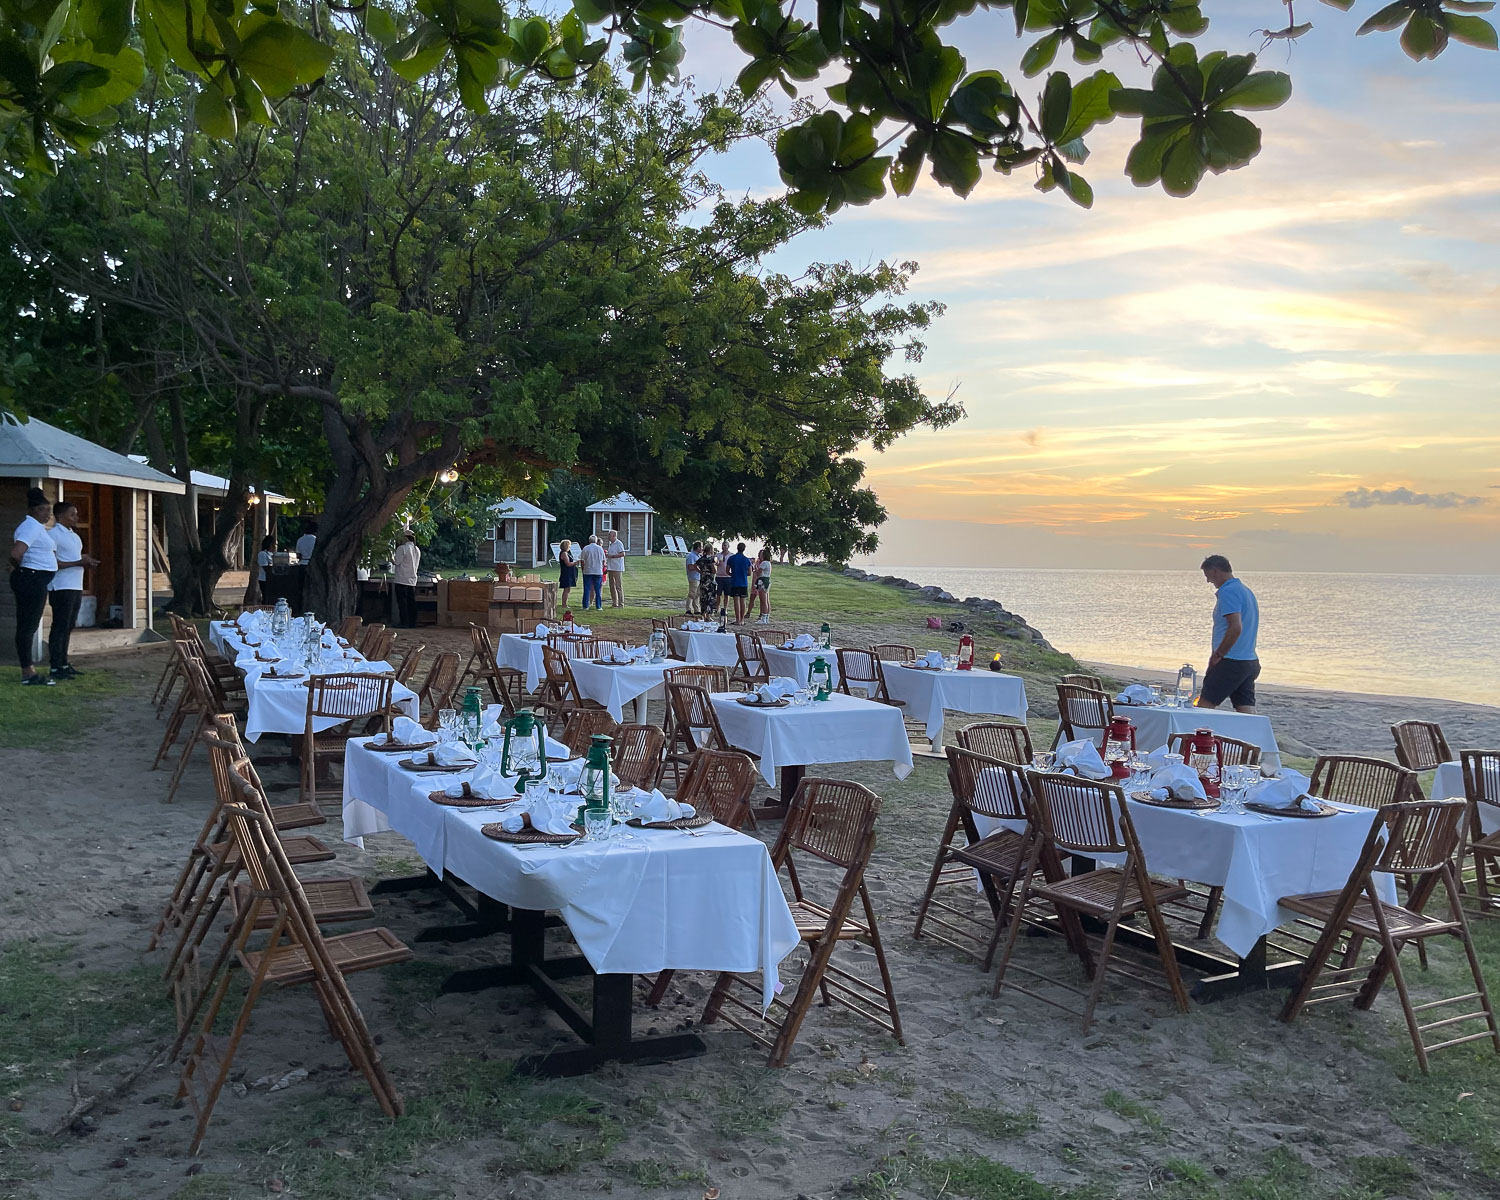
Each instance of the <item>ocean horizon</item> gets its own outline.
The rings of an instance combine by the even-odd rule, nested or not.
[[[1258,646],[1263,682],[1358,692],[1432,698],[1500,705],[1500,628],[1493,620],[1500,607],[1500,575],[1254,571],[1238,573],[1256,594],[1262,612]],[[859,563],[863,569],[945,588],[960,599],[972,596],[997,600],[1041,632],[1053,646],[1080,659],[1160,670],[1173,670],[1188,662],[1202,673],[1210,650],[1213,590],[1196,570],[1107,570],[1101,569],[907,566],[875,560]]]

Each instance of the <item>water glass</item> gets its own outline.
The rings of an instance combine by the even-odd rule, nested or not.
[[[1129,771],[1128,786],[1135,791],[1145,787],[1150,775],[1151,769],[1150,764],[1138,753],[1132,752],[1127,761],[1127,766]]]
[[[1163,697],[1162,686],[1157,683],[1149,684],[1150,690],[1150,704],[1153,706],[1161,706],[1163,702]]]
[[[1056,753],[1051,751],[1044,751],[1033,754],[1032,764],[1035,769],[1042,772],[1051,772],[1056,764]]]
[[[614,823],[613,815],[608,808],[585,807],[584,812],[584,842],[603,842],[610,839]]]
[[[456,709],[444,708],[439,710],[438,717],[440,740],[447,744],[457,740],[459,715]]]

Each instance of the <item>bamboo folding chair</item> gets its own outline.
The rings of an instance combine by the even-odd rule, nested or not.
[[[1063,742],[1087,738],[1103,750],[1106,732],[1113,717],[1113,702],[1107,692],[1097,688],[1089,688],[1060,682],[1056,687],[1059,715],[1058,728],[1052,744],[1053,750]]]
[[[395,671],[395,682],[404,685],[409,685],[421,663],[426,647],[424,643],[407,649]]]
[[[493,701],[501,707],[506,716],[512,716],[526,705],[525,675],[520,670],[499,666],[489,630],[484,627],[471,623],[470,630],[472,652],[469,660],[460,676],[460,686],[471,677],[477,686],[482,682],[488,684]]]
[[[197,1153],[259,997],[269,983],[285,987],[311,983],[330,1032],[341,1044],[351,1064],[361,1071],[383,1111],[392,1118],[402,1115],[403,1104],[382,1063],[374,1041],[345,979],[347,974],[411,959],[411,951],[384,927],[324,937],[312,916],[304,890],[270,833],[266,819],[247,804],[228,807],[232,836],[244,862],[249,882],[248,901],[236,915],[219,955],[227,964],[231,954],[248,979],[244,999],[230,1032],[221,1044],[212,1034],[235,974],[229,969],[221,970],[202,1014],[196,1039],[185,1060],[176,1098],[188,1100],[197,1118],[189,1153]],[[270,928],[260,948],[251,948],[251,937],[269,916]]]
[[[761,684],[768,682],[771,677],[769,668],[760,639],[755,633],[737,632],[734,634],[738,659],[735,680],[746,685],[751,690]]]
[[[544,679],[533,706],[546,714],[549,719],[566,720],[574,711],[600,709],[604,707],[596,701],[582,698],[573,674],[569,656],[549,645],[543,648]]]
[[[960,728],[954,735],[960,748],[1013,764],[1025,766],[1032,762],[1033,748],[1029,730],[1024,724],[1005,722],[974,722]]]
[[[202,660],[194,654],[191,643],[179,641],[176,645],[183,656],[183,670],[186,687],[180,704],[166,730],[163,745],[163,749],[186,728],[188,736],[173,772],[165,799],[168,803],[172,802],[191,759],[200,734],[212,727],[212,720],[215,713],[229,711],[227,699],[216,684]]]
[[[317,805],[322,799],[342,797],[342,788],[319,788],[320,768],[342,761],[348,739],[354,735],[353,722],[362,718],[384,715],[383,728],[389,732],[394,676],[388,675],[353,674],[331,674],[311,677],[309,683],[301,750],[300,800]],[[317,723],[331,719],[337,723],[318,731]]]
[[[1105,691],[1101,678],[1096,675],[1080,673],[1068,673],[1061,676],[1060,682],[1065,685],[1084,688],[1093,691]]]
[[[385,627],[379,627],[377,632],[362,639],[361,653],[365,659],[371,662],[384,662],[388,660],[397,637],[396,631]]]
[[[194,623],[174,613],[168,613],[174,631],[173,639],[190,642],[223,692],[244,692],[244,680],[232,662],[209,647]],[[153,697],[158,718],[162,716],[176,686],[184,683],[179,661],[175,654],[170,656]]]
[[[1024,767],[958,747],[946,747],[949,784],[953,800],[926,888],[919,904],[913,938],[921,938],[926,926],[932,939],[982,959],[987,972],[1006,921],[1028,847],[1024,831],[1028,823],[1028,786]],[[990,912],[990,921],[977,920],[968,907],[958,907],[934,896],[940,886],[954,882],[972,885],[976,872]],[[1003,828],[981,836],[975,817],[1018,824],[1021,829]]]
[[[1494,915],[1500,912],[1500,894],[1491,893],[1491,879],[1500,882],[1500,831],[1484,834],[1480,804],[1500,805],[1500,750],[1461,750],[1459,755],[1463,776],[1468,814],[1465,845],[1460,859],[1461,879],[1465,861],[1472,862],[1479,912],[1483,915]]]
[[[711,694],[731,691],[731,681],[728,668],[720,665],[688,665],[669,669],[664,672],[664,684],[685,683],[702,687]],[[693,752],[691,740],[678,737],[674,711],[669,696],[665,705],[664,730],[666,741],[664,768],[668,765],[672,766],[675,781],[681,786],[682,772]]]
[[[624,785],[647,790],[655,789],[660,780],[664,766],[665,733],[655,725],[625,724],[618,726],[613,740],[611,769]]]
[[[425,645],[419,645],[406,651],[396,669],[394,677],[394,683],[409,687],[426,649]],[[386,722],[405,713],[400,703],[394,696],[388,713],[372,714],[364,726],[363,733],[368,736],[379,732]],[[420,697],[418,707],[420,713]]]
[[[1280,905],[1322,922],[1325,929],[1307,960],[1299,987],[1282,1008],[1279,1019],[1290,1024],[1305,1007],[1353,996],[1355,1008],[1371,1009],[1388,975],[1393,979],[1420,1069],[1427,1074],[1432,1051],[1486,1038],[1500,1055],[1500,1033],[1460,899],[1454,860],[1460,848],[1466,813],[1464,800],[1418,800],[1382,805],[1379,820],[1373,823],[1359,860],[1342,891],[1281,897]],[[1474,991],[1413,1006],[1398,957],[1408,942],[1422,942],[1439,935],[1457,937],[1465,949]],[[1328,961],[1340,952],[1336,941],[1346,933],[1352,941],[1372,940],[1381,946],[1372,966],[1345,962],[1330,971]],[[1377,874],[1417,880],[1405,906],[1382,901],[1376,883]],[[1447,919],[1427,915],[1424,909],[1441,882],[1449,905]],[[1446,1017],[1434,1011],[1456,1005],[1473,1010]],[[1443,1029],[1443,1041],[1427,1043],[1425,1034]],[[1422,1025],[1425,1013],[1439,1018]]]
[[[889,643],[872,645],[869,650],[878,659],[885,662],[906,663],[914,663],[917,658],[917,652],[914,647],[902,644]]]
[[[760,981],[730,972],[721,973],[708,1000],[701,1023],[710,1024],[721,1018],[769,1049],[768,1066],[784,1066],[814,998],[821,995],[825,1006],[836,1002],[874,1023],[904,1045],[896,1001],[873,907],[864,877],[875,843],[875,826],[881,801],[869,788],[851,782],[803,777],[771,855],[777,874],[785,867],[793,894],[790,909],[810,957],[791,1001],[775,997],[763,1016]],[[842,872],[835,894],[826,906],[809,898],[792,856],[796,851]],[[882,981],[879,987],[833,963],[832,959],[839,942],[860,941],[872,949]],[[862,906],[863,920],[850,914],[856,899]]]
[[[890,698],[880,660],[872,651],[852,648],[840,648],[835,651],[840,677],[837,690],[851,696],[855,695],[856,688],[870,700],[898,708],[904,708],[904,702]]]
[[[452,707],[459,677],[459,655],[457,651],[444,650],[436,656],[418,693],[419,710],[424,727],[431,729],[437,728],[438,713],[443,709]]]
[[[363,623],[362,618],[356,614],[345,617],[340,623],[336,631],[336,637],[346,644],[352,645],[360,634]]]
[[[1159,905],[1185,897],[1182,886],[1150,878],[1121,787],[1067,775],[1034,773],[1028,775],[1031,786],[1031,818],[1028,853],[1022,868],[1020,890],[1013,907],[992,994],[998,995],[1011,971],[1085,999],[1081,1012],[1052,996],[1018,983],[1010,984],[1016,990],[1081,1017],[1085,1034],[1089,1030],[1108,970],[1140,982],[1155,982],[1112,958],[1118,928],[1124,917],[1145,913],[1166,983],[1179,1011],[1188,1011],[1189,1000]],[[1036,901],[1052,906],[1091,983],[1086,992],[1015,962],[1014,953],[1028,905]],[[1082,874],[1064,877],[1060,865],[1061,854],[1078,854],[1092,859],[1102,854],[1123,855],[1122,865],[1095,869]],[[1105,921],[1105,931],[1096,955],[1082,933],[1081,914]]]
[[[570,711],[557,740],[568,747],[573,757],[580,758],[585,756],[594,735],[600,735],[615,738],[621,728],[608,711],[602,708],[586,709],[581,708]]]
[[[1433,770],[1445,763],[1455,761],[1455,757],[1438,723],[1418,720],[1405,720],[1391,725],[1397,762],[1402,766],[1417,772]]]
[[[694,683],[667,681],[665,685],[668,708],[672,724],[673,736],[666,755],[664,767],[672,766],[675,781],[681,785],[683,769],[689,766],[695,753],[700,749],[719,750],[735,750],[724,735],[707,689]]]
[[[1375,809],[1405,800],[1422,798],[1419,782],[1414,771],[1382,759],[1349,755],[1322,755],[1316,760],[1308,790],[1311,795],[1327,800],[1342,802]]]
[[[373,660],[369,650],[372,644],[372,640],[380,636],[387,629],[383,623],[371,623],[363,626],[359,643],[356,648],[363,657]]]
[[[767,628],[757,628],[751,632],[761,642],[762,646],[778,647],[792,638],[791,631]]]

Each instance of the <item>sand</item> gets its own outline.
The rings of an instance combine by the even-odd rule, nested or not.
[[[1082,1037],[1073,1019],[1010,991],[992,1000],[989,979],[970,958],[909,933],[948,804],[942,768],[928,761],[900,784],[881,766],[838,769],[878,790],[885,804],[869,887],[890,953],[906,1036],[905,1048],[841,1011],[813,1010],[788,1069],[773,1073],[743,1035],[710,1030],[708,1055],[682,1063],[622,1067],[524,1092],[514,1113],[382,1167],[364,1197],[567,1197],[608,1189],[613,1196],[832,1197],[849,1194],[940,1195],[942,1163],[998,1162],[1058,1189],[1096,1183],[1108,1194],[1145,1195],[1172,1176],[1171,1159],[1197,1163],[1212,1179],[1253,1180],[1284,1154],[1320,1179],[1344,1179],[1354,1158],[1379,1152],[1412,1162],[1436,1190],[1493,1195],[1460,1155],[1418,1144],[1379,1111],[1398,1073],[1411,1074],[1410,1054],[1388,997],[1369,1015],[1338,1008],[1286,1028],[1275,1020],[1280,994],[1251,995],[1177,1015],[1164,996],[1112,985],[1094,1032]],[[108,1048],[16,1093],[18,1126],[38,1135],[0,1168],[0,1196],[98,1200],[193,1196],[320,1195],[311,1166],[368,1161],[389,1128],[323,1028],[311,996],[296,989],[265,997],[233,1077],[246,1088],[225,1091],[200,1160],[185,1158],[190,1114],[171,1107],[176,1073],[156,1067],[61,1138],[42,1138],[75,1101],[117,1083],[147,1062],[161,1032],[123,1031]],[[143,952],[149,930],[204,813],[210,784],[205,765],[190,768],[178,803],[163,804],[167,774],[148,770],[161,731],[145,700],[161,664],[161,649],[127,652],[88,664],[120,675],[127,692],[46,747],[6,751],[0,830],[0,939],[72,947],[59,972],[88,968],[127,973],[161,963]],[[353,986],[394,1077],[407,1096],[419,1099],[479,1060],[500,1061],[569,1039],[559,1021],[522,991],[437,997],[434,982],[449,970],[503,958],[504,937],[417,945],[417,964],[354,978]],[[1454,744],[1500,743],[1500,709],[1267,687],[1265,707],[1286,747],[1384,751],[1387,721],[1408,715],[1442,720]],[[411,872],[417,860],[398,834],[370,838],[363,852],[341,841],[338,813],[314,832],[339,851],[318,873],[355,872],[370,882]],[[594,1154],[588,1128],[535,1116],[544,1097],[578,1097],[624,1123],[626,1138]],[[380,897],[376,919],[412,944],[421,929],[457,918],[435,894]],[[636,1005],[637,1030],[663,1031],[697,1020],[710,979],[689,973],[662,1012]],[[276,1093],[248,1085],[301,1067],[311,1075]],[[1029,961],[1065,967],[1052,941],[1025,945]],[[684,1173],[678,1183],[648,1183],[662,1163]],[[573,1146],[565,1174],[545,1152]],[[278,786],[295,780],[290,767],[266,770]],[[874,1192],[868,1174],[878,1168],[893,1184]]]

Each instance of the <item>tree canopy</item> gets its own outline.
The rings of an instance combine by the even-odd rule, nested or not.
[[[1292,82],[1283,72],[1255,70],[1255,56],[1196,48],[1209,23],[1199,0],[803,0],[800,14],[795,0],[574,0],[556,21],[481,0],[0,0],[0,152],[13,184],[36,184],[68,153],[87,150],[139,96],[149,74],[171,66],[195,80],[195,121],[208,134],[228,141],[249,126],[285,127],[300,102],[318,103],[340,31],[356,25],[367,33],[367,51],[413,82],[449,70],[469,111],[484,114],[496,92],[538,78],[574,86],[614,48],[638,87],[675,80],[684,58],[683,28],[696,21],[727,29],[747,61],[737,80],[747,96],[774,82],[795,95],[799,84],[822,83],[827,104],[780,132],[776,156],[799,211],[810,213],[910,192],[924,167],[943,186],[967,195],[988,165],[1005,174],[1028,168],[1041,190],[1058,189],[1082,206],[1092,203],[1092,189],[1079,172],[1091,130],[1119,114],[1142,119],[1125,170],[1135,183],[1186,196],[1205,175],[1245,166],[1260,150],[1262,133],[1245,113],[1277,107],[1289,98]],[[1394,0],[1367,17],[1359,33],[1400,30],[1402,48],[1415,60],[1435,59],[1453,41],[1494,50],[1497,31],[1484,17],[1493,0]],[[972,65],[943,35],[960,19],[1009,8],[1016,37],[1026,42],[1018,78],[989,63]],[[1147,87],[1124,87],[1113,72],[1100,69],[1077,80],[1053,66],[1062,52],[1087,69],[1118,43],[1155,68]],[[1310,28],[1286,2],[1287,25],[1269,36],[1293,39]],[[1355,0],[1324,0],[1347,10]]]

